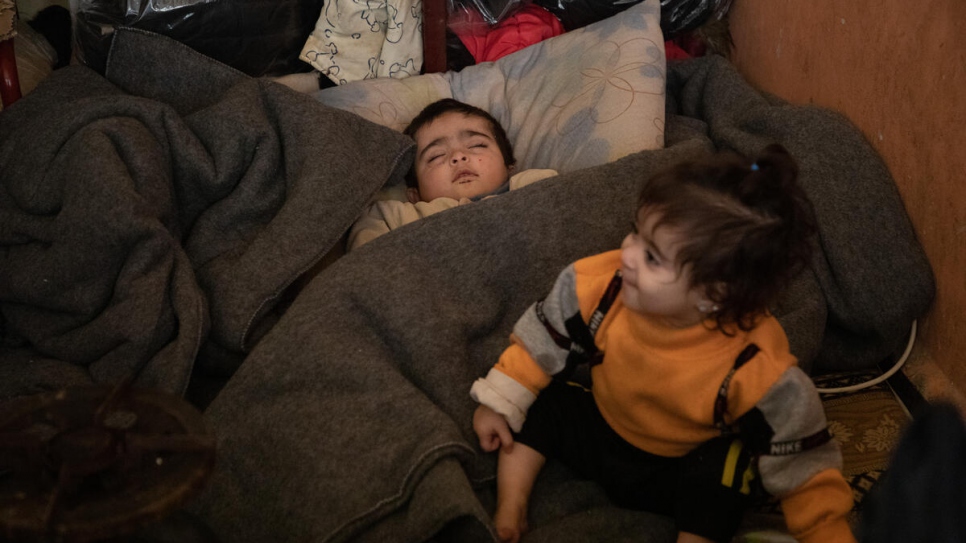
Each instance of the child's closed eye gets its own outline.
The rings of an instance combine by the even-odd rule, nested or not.
[[[655,266],[660,265],[660,260],[654,251],[652,250],[649,242],[641,237],[639,232],[637,223],[631,220],[630,224],[632,235],[636,237],[638,241],[644,245],[644,254],[646,263]]]
[[[478,138],[473,140],[466,143],[466,150],[487,150],[490,146],[490,142],[482,138]]]

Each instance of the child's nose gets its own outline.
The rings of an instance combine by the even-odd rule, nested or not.
[[[628,234],[621,243],[621,263],[625,269],[629,269],[633,268],[634,261],[632,249],[634,245],[633,234]]]
[[[450,160],[452,164],[456,164],[456,163],[468,160],[468,156],[461,151],[455,151],[451,156]]]
[[[626,249],[632,246],[633,244],[633,234],[629,234],[625,236],[625,237],[622,241],[621,246],[621,250]]]

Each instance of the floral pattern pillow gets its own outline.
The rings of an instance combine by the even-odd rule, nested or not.
[[[326,0],[313,32],[308,37],[299,57],[338,84],[381,77],[403,78],[419,74],[422,64],[422,5],[420,0]]]
[[[355,112],[370,121],[401,130],[424,106],[440,98],[451,97],[485,109],[503,124],[514,147],[519,169],[547,168],[565,172],[607,163],[641,150],[663,148],[664,142],[666,68],[659,0],[645,0],[610,18],[536,44],[492,62],[470,66],[458,72],[422,75],[399,80],[384,78],[356,82],[321,90],[314,96],[323,103]]]
[[[17,11],[17,7],[14,0],[0,0],[0,41],[4,41],[9,39],[13,39],[16,35]]]

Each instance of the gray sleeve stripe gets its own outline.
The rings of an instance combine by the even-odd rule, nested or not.
[[[811,379],[799,367],[792,367],[785,372],[757,405],[768,424],[775,432],[771,443],[787,442],[808,438],[828,428],[823,405]],[[759,469],[764,487],[772,494],[781,497],[796,489],[818,473],[829,468],[842,469],[841,451],[833,440],[817,447],[802,451],[798,454],[764,455],[759,459]]]
[[[536,304],[532,304],[514,326],[513,333],[522,342],[529,353],[541,368],[551,376],[564,369],[569,350],[561,348],[550,335],[537,315]],[[579,303],[576,296],[576,275],[572,263],[558,277],[550,292],[542,302],[542,310],[548,323],[561,334],[566,335],[565,321],[579,312]]]

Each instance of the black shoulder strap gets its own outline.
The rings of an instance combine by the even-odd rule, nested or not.
[[[758,346],[752,343],[745,347],[737,357],[731,369],[724,379],[718,390],[714,406],[714,424],[723,434],[732,433],[731,428],[725,423],[724,416],[727,411],[727,394],[730,383],[734,375],[741,367],[755,356],[760,350]]]
[[[831,434],[826,426],[817,432],[802,439],[779,442],[771,442],[774,432],[759,409],[753,408],[748,413],[744,414],[738,422],[742,436],[746,444],[754,454],[774,456],[796,454],[822,445],[831,440]],[[755,356],[761,350],[754,344],[749,344],[738,356],[733,366],[719,388],[714,408],[714,418],[715,426],[724,434],[732,434],[736,432],[724,422],[724,415],[727,410],[727,394],[729,385],[736,371]]]
[[[554,377],[560,379],[568,380],[578,365],[586,362],[591,366],[597,365],[603,361],[603,353],[597,347],[594,339],[601,324],[619,294],[622,283],[621,271],[617,270],[604,292],[588,322],[584,322],[579,311],[563,322],[568,335],[564,335],[555,329],[549,322],[543,312],[541,302],[536,305],[536,312],[537,316],[557,345],[570,351],[567,357],[565,368]]]

